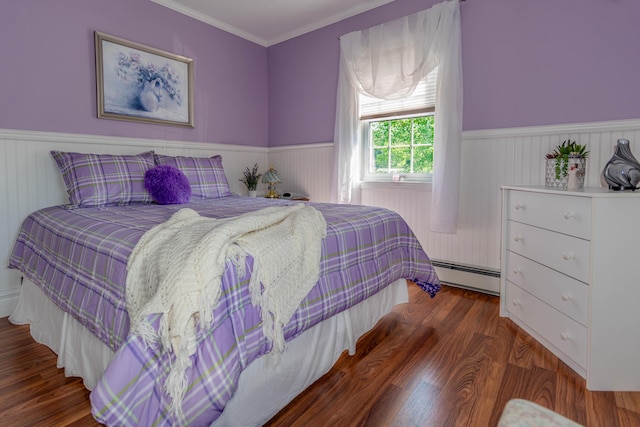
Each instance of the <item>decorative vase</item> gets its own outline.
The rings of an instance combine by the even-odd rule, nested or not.
[[[257,197],[257,190],[249,190],[248,192],[248,196],[251,197]]]
[[[564,172],[564,160],[561,158],[552,158],[550,159],[546,159],[545,178],[545,187],[560,188],[567,189],[569,178],[569,174]],[[577,183],[577,188],[583,188],[586,174],[586,158],[582,157],[569,156],[567,163],[567,172],[571,165],[577,165],[577,171],[575,176]],[[558,167],[556,166],[558,161],[562,162]],[[560,174],[556,174],[559,166]]]
[[[158,79],[150,81],[145,81],[144,85],[138,97],[139,104],[142,109],[149,112],[154,112],[158,110],[160,104],[161,96],[161,91],[163,87],[162,81]]]
[[[640,164],[631,152],[630,148],[629,141],[625,139],[618,139],[615,149],[613,157],[606,163],[601,175],[602,185],[614,190],[621,190],[630,189],[633,191],[640,186]]]

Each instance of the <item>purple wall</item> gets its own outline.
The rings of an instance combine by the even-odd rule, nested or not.
[[[267,83],[267,52],[265,48],[185,16],[147,0],[67,0],[63,1],[21,0],[4,2],[0,18],[0,128],[164,139],[260,146],[268,146]],[[178,54],[194,59],[195,129],[97,119],[94,54],[94,34],[96,30]]]
[[[470,0],[461,6],[465,95],[464,100],[464,129],[480,129],[640,118],[640,25],[640,0]]]
[[[640,25],[640,0],[469,0],[461,4],[464,86],[464,130],[471,130],[623,119],[640,118]],[[333,141],[339,53],[339,36],[430,7],[440,0],[397,0],[384,6],[269,48],[269,145],[274,146]]]
[[[285,42],[272,46],[268,48],[269,71],[269,146],[279,146],[333,141],[340,47],[338,38],[343,34],[372,26],[428,8],[441,0],[396,0],[391,3]]]
[[[211,142],[259,146],[276,146],[333,141],[340,35],[391,20],[432,6],[440,0],[400,0],[266,49],[146,0],[67,0],[63,1],[25,0],[6,2],[0,15],[0,128]],[[464,130],[469,130],[635,118],[640,118],[639,86],[640,62],[640,0],[469,0],[461,5],[464,79]],[[96,103],[93,35],[94,29],[195,59],[195,129],[96,119]]]

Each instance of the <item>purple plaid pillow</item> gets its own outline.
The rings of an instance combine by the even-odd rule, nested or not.
[[[190,182],[192,199],[210,199],[223,197],[233,195],[230,189],[222,164],[222,157],[218,155],[208,158],[156,155],[155,154],[155,161],[157,165],[169,165],[175,167],[184,173]]]
[[[69,198],[72,207],[88,207],[127,204],[131,202],[151,202],[152,198],[144,186],[144,176],[147,170],[155,167],[153,150],[136,155],[82,154],[84,153],[63,152],[53,150],[51,154],[55,161],[65,183]]]

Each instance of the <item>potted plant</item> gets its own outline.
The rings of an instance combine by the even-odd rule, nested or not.
[[[570,140],[566,140],[556,146],[552,152],[546,154],[546,174],[545,185],[549,187],[562,188],[567,188],[569,166],[572,164],[577,165],[577,179],[579,188],[583,188],[586,169],[586,162],[589,152],[586,145],[582,145]]]
[[[256,162],[251,170],[247,166],[243,174],[243,178],[239,179],[239,181],[243,182],[247,188],[249,193],[249,197],[256,197],[257,191],[257,185],[262,174],[258,173],[258,166]]]

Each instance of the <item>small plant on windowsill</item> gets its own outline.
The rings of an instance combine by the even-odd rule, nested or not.
[[[243,182],[247,188],[249,192],[257,191],[257,185],[262,174],[258,173],[258,166],[256,162],[251,170],[247,166],[243,174],[243,178],[239,179],[239,181]]]
[[[552,152],[546,154],[547,163],[546,168],[546,178],[545,185],[551,187],[567,188],[569,164],[576,164],[578,168],[577,176],[578,178],[578,185],[580,188],[584,185],[584,181],[586,166],[586,162],[589,152],[586,145],[578,144],[576,141],[566,140],[556,146]]]

